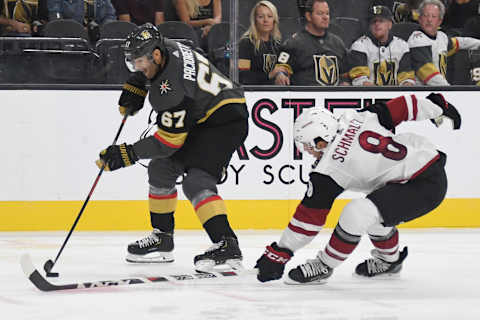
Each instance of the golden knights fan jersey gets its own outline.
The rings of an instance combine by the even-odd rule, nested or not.
[[[272,84],[272,81],[268,77],[269,72],[273,69],[277,60],[277,56],[279,51],[279,43],[271,39],[267,42],[262,41],[258,51],[249,38],[242,38],[239,44],[239,59],[238,63],[239,71],[239,77],[240,83],[250,85],[263,85]]]
[[[342,130],[328,146],[318,164],[312,171],[329,176],[342,188],[354,191],[369,193],[391,182],[401,183],[413,178],[422,172],[440,156],[436,147],[424,137],[413,133],[404,133],[394,134],[380,125],[376,114],[369,112],[357,112],[353,110],[347,110],[341,118]],[[420,121],[435,118],[442,114],[442,109],[429,100],[425,99],[416,99],[413,95],[404,97],[405,101],[404,106],[389,108],[395,126],[404,121]]]
[[[349,75],[352,80],[352,85],[363,85],[363,83],[369,81],[379,86],[388,85],[396,85],[408,82],[415,83],[414,72],[411,64],[409,47],[407,42],[392,35],[384,45],[380,44],[370,33],[361,37],[353,43],[349,55],[350,70]]]
[[[312,85],[329,86],[338,85],[345,70],[346,58],[347,51],[343,42],[339,37],[332,33],[327,31],[324,36],[314,36],[304,29],[296,33],[282,45],[277,61],[277,66],[282,66],[288,69],[291,85]]]
[[[248,118],[243,89],[239,85],[234,83],[222,74],[203,56],[186,45],[170,40],[165,41],[167,52],[166,57],[167,61],[164,67],[151,81],[149,92],[149,100],[153,108],[157,113],[157,123],[158,129],[154,135],[146,137],[134,144],[134,150],[140,158],[151,158],[168,156],[183,146],[189,132],[197,126],[216,126],[228,123],[241,118]]]
[[[445,33],[438,31],[436,37],[432,37],[426,34],[422,31],[414,31],[408,39],[411,55],[412,65],[416,73],[416,82],[420,85],[450,85],[446,79],[447,61],[447,57],[452,55],[461,49],[475,49],[480,47],[480,40],[467,37],[459,37],[449,38]]]

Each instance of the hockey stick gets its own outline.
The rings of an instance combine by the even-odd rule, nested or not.
[[[60,274],[50,272],[56,263],[64,248],[69,239],[79,220],[90,199],[91,195],[92,195],[101,176],[105,168],[105,163],[101,168],[89,192],[87,197],[82,206],[80,211],[77,216],[73,224],[56,257],[54,261],[50,260],[47,260],[44,265],[44,269],[47,277],[58,277]],[[112,143],[112,145],[115,145],[123,128],[129,114],[128,111],[123,118],[120,126]]]
[[[162,282],[173,282],[200,279],[207,279],[257,274],[257,269],[242,271],[229,271],[219,272],[201,273],[183,274],[169,275],[150,277],[140,277],[115,280],[101,280],[97,281],[67,284],[59,285],[50,283],[35,267],[32,262],[30,255],[25,254],[20,257],[20,263],[23,271],[27,277],[33,284],[37,288],[42,291],[54,291],[78,289],[89,289],[101,287],[116,286],[121,286],[139,284]]]

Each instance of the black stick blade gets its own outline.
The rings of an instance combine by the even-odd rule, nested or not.
[[[51,272],[52,269],[54,265],[54,262],[51,260],[49,260],[45,262],[44,267],[45,272],[47,277],[59,277],[59,273],[57,272]]]

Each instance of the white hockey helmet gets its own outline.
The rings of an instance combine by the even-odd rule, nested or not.
[[[298,150],[303,150],[302,145],[304,143],[312,147],[317,151],[321,151],[316,148],[316,141],[319,137],[328,143],[332,142],[336,135],[339,128],[339,123],[337,118],[330,111],[325,108],[312,108],[305,111],[295,120],[294,129],[294,139]]]

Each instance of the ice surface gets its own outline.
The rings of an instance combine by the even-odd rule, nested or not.
[[[252,276],[148,284],[45,293],[35,288],[22,273],[19,260],[22,253],[30,253],[37,269],[42,270],[45,260],[54,258],[66,236],[66,232],[0,232],[0,319],[47,319],[51,320],[84,319],[126,319],[130,320],[155,319],[205,319],[222,320],[245,319],[249,320],[264,319],[337,319],[386,320],[413,319],[480,319],[480,229],[433,229],[429,230],[400,230],[401,245],[410,247],[400,280],[365,280],[352,277],[354,266],[368,257],[371,244],[365,237],[348,261],[337,268],[327,284],[314,286],[288,286],[279,281],[261,284]],[[60,273],[60,278],[48,278],[51,282],[63,284],[100,280],[114,280],[138,276],[158,276],[193,272],[193,256],[205,250],[211,244],[203,231],[180,231],[176,232],[175,262],[170,264],[131,265],[123,261],[127,244],[144,236],[148,232],[75,232],[53,270]],[[265,231],[239,231],[238,235],[244,255],[244,265],[251,269],[267,243],[278,240],[282,230]],[[328,241],[331,230],[323,230],[313,243],[299,251],[287,266],[287,270],[312,257]]]

